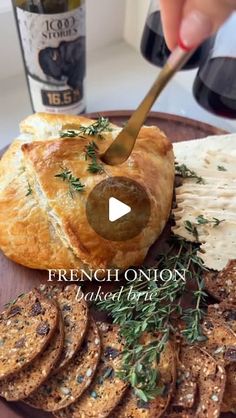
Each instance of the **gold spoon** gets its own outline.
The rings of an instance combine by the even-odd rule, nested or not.
[[[101,160],[108,165],[118,165],[124,163],[130,155],[134,147],[138,135],[141,128],[145,122],[149,112],[157,98],[178,70],[180,70],[192,55],[194,51],[187,51],[178,45],[168,58],[167,62],[159,74],[156,80],[146,96],[137,109],[130,118],[127,124],[120,133],[103,155],[101,155]]]

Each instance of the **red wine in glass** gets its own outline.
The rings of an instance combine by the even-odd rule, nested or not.
[[[195,97],[199,104],[207,110],[217,115],[224,117],[235,119],[236,117],[236,58],[228,57],[217,57],[211,59],[199,72],[194,82],[193,91]]]
[[[158,10],[150,14],[147,18],[141,42],[141,51],[143,56],[151,63],[159,67],[163,67],[165,64],[170,54],[170,51],[167,46],[164,37],[162,26],[160,11]],[[190,59],[183,68],[185,70],[198,68],[201,63],[205,58],[210,48],[211,40],[205,42],[202,46],[197,49]]]

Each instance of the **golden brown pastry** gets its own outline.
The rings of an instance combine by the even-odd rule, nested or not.
[[[114,267],[123,268],[142,263],[150,246],[159,236],[167,221],[171,207],[174,177],[174,158],[171,143],[157,127],[142,127],[134,151],[128,160],[120,166],[104,166],[104,172],[92,174],[88,170],[88,161],[85,157],[86,146],[93,140],[98,146],[100,152],[104,152],[119,132],[119,128],[112,124],[112,129],[102,133],[102,137],[84,135],[72,138],[61,138],[61,132],[68,129],[79,129],[80,125],[87,126],[95,122],[81,116],[66,115],[34,114],[21,123],[21,134],[17,140],[12,143],[0,162],[0,247],[7,256],[16,262],[32,268],[43,269],[73,269],[89,268],[93,269]],[[151,202],[151,215],[148,223],[141,233],[133,239],[120,242],[108,241],[96,234],[87,221],[86,212],[86,201],[90,192],[96,185],[110,176],[122,176],[139,182],[146,190]],[[82,193],[69,193],[68,183],[61,178],[54,177],[66,169],[85,186]]]

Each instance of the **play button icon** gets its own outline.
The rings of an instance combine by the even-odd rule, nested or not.
[[[107,240],[114,241],[123,241],[131,239],[140,234],[149,221],[151,208],[150,201],[145,188],[135,181],[125,177],[109,177],[96,185],[89,195],[86,206],[86,213],[88,221],[90,225],[96,233]]]
[[[109,200],[109,220],[110,222],[114,222],[131,212],[131,207],[127,205],[119,200],[113,197],[112,196]]]

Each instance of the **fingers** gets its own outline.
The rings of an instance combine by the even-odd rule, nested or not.
[[[178,41],[179,31],[180,25],[182,18],[183,11],[183,7],[185,3],[185,0],[160,0],[161,8],[161,13],[164,33],[167,45],[168,45],[169,49],[173,49],[176,45]]]
[[[184,45],[189,48],[197,46],[219,28],[236,8],[236,0],[161,0],[161,7],[163,26],[167,44],[170,49],[172,49],[177,45],[179,37]]]
[[[218,29],[225,21],[236,7],[236,1],[218,0],[186,0],[183,10],[183,19],[179,28],[180,38],[184,45],[191,48],[198,45],[207,38],[217,31]]]

